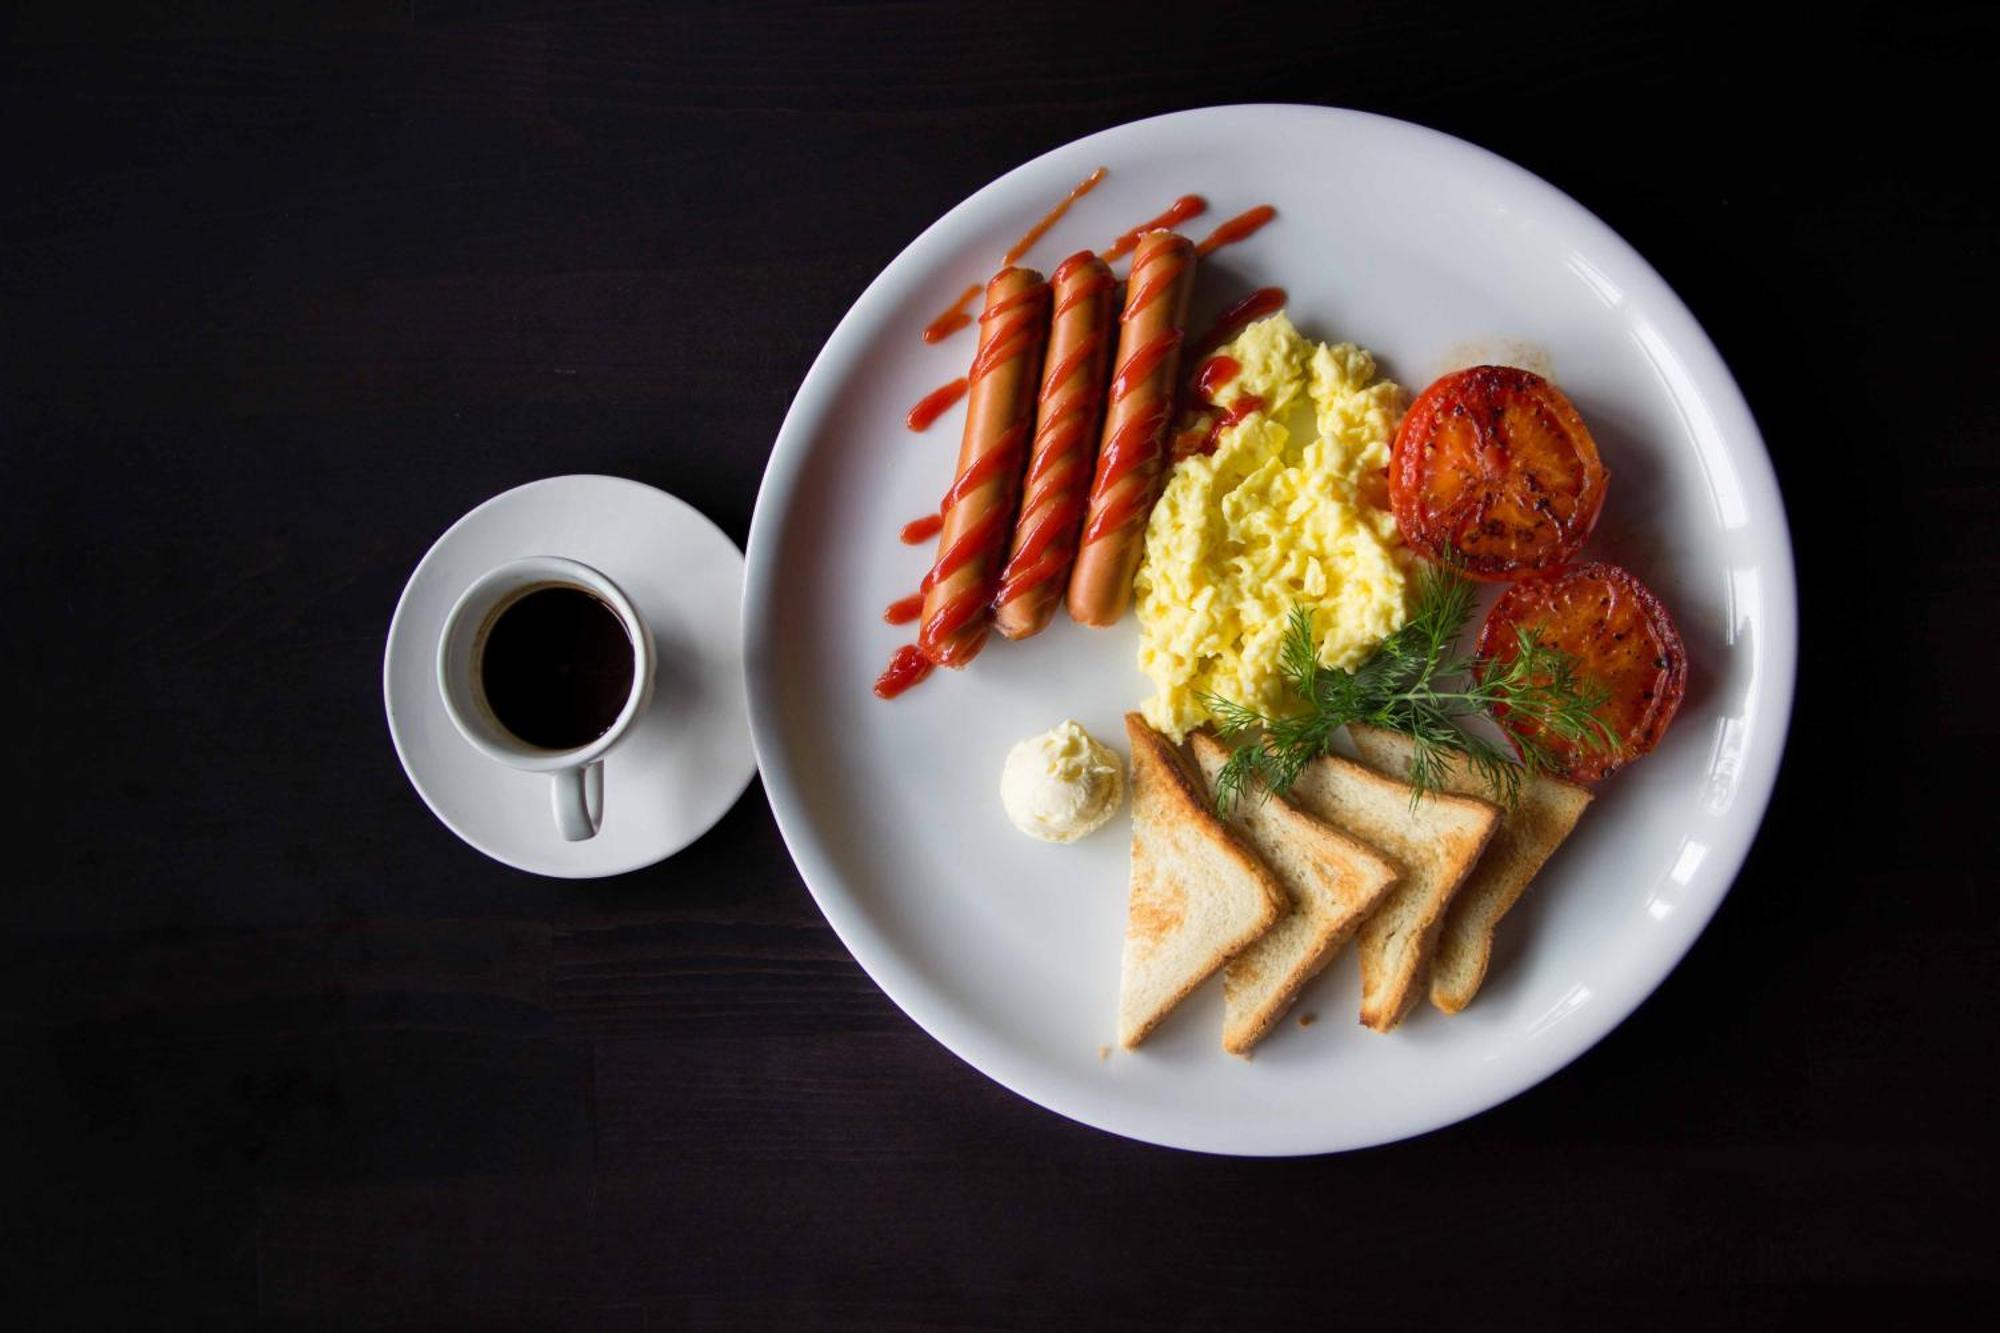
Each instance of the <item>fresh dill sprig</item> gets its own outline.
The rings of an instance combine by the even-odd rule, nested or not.
[[[1449,559],[1420,566],[1411,615],[1353,671],[1321,665],[1311,611],[1294,606],[1278,660],[1287,687],[1303,706],[1298,712],[1270,714],[1239,702],[1205,694],[1202,700],[1223,736],[1244,739],[1217,777],[1216,804],[1224,813],[1241,797],[1262,790],[1286,793],[1307,764],[1329,750],[1334,732],[1350,722],[1404,733],[1414,742],[1409,776],[1414,801],[1441,788],[1459,757],[1511,808],[1526,776],[1560,768],[1550,737],[1597,751],[1616,752],[1617,737],[1597,715],[1610,696],[1602,686],[1581,676],[1573,659],[1526,629],[1518,630],[1516,655],[1506,660],[1479,658],[1456,647],[1473,613],[1474,588],[1457,563]],[[1515,753],[1463,725],[1468,718],[1504,716]]]

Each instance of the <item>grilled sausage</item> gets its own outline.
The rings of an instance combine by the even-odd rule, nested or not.
[[[1066,600],[1073,619],[1092,626],[1116,624],[1130,603],[1133,579],[1142,555],[1145,524],[1158,494],[1164,466],[1165,436],[1172,414],[1185,322],[1197,262],[1193,245],[1174,232],[1154,232],[1142,238],[1134,254],[1120,326],[1115,374],[1109,391],[1104,431],[1081,542]]]
[[[1086,506],[1102,411],[1116,283],[1109,266],[1088,250],[1066,259],[1052,275],[1053,312],[1020,515],[1015,524],[1010,556],[995,600],[995,625],[1005,637],[1021,640],[1046,628],[1067,588]]]
[[[993,276],[986,288],[978,348],[968,375],[967,415],[955,480],[942,505],[943,523],[936,560],[922,584],[923,610],[918,645],[925,657],[939,665],[962,668],[984,645],[1022,477],[1034,412],[1034,394],[1049,323],[1050,286],[1037,271],[1010,267]]]

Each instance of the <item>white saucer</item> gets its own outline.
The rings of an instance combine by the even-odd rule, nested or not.
[[[540,480],[500,494],[469,512],[440,537],[410,577],[391,622],[383,669],[384,698],[392,739],[407,774],[434,814],[467,843],[506,865],[563,879],[601,877],[638,869],[675,854],[713,826],[741,796],[756,768],[748,730],[740,626],[744,557],[728,536],[686,502],[650,486],[610,476],[576,475]],[[438,635],[455,600],[479,576],[502,562],[534,555],[562,555],[597,567],[623,589],[652,629],[660,651],[656,693],[649,712],[605,762],[604,825],[596,838],[573,843],[562,840],[550,815],[547,776],[509,769],[477,753],[452,726],[435,680]]]

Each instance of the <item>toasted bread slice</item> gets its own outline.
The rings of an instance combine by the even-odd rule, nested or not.
[[[1320,972],[1375,908],[1398,877],[1395,867],[1359,842],[1261,787],[1235,803],[1226,822],[1266,864],[1290,898],[1291,912],[1227,963],[1224,972],[1225,1020],[1222,1044],[1232,1054],[1246,1055],[1285,1014],[1305,984]],[[1211,790],[1230,753],[1227,747],[1205,732],[1193,737],[1194,758]]]
[[[1460,795],[1433,795],[1413,803],[1413,789],[1406,783],[1339,756],[1328,755],[1305,766],[1289,793],[1292,802],[1376,849],[1397,867],[1400,879],[1357,933],[1362,979],[1361,1022],[1380,1033],[1394,1029],[1422,993],[1431,956],[1451,898],[1477,861],[1499,820],[1499,808],[1486,801]]]
[[[1133,712],[1125,718],[1132,754],[1133,829],[1127,927],[1122,954],[1118,1023],[1119,1041],[1127,1049],[1135,1048],[1180,1001],[1248,944],[1264,933],[1287,909],[1285,892],[1264,866],[1216,817],[1186,758]]]
[[[1554,850],[1569,836],[1592,798],[1591,790],[1559,778],[1538,774],[1523,779],[1515,806],[1505,810],[1483,856],[1450,904],[1433,958],[1430,987],[1431,1002],[1445,1013],[1458,1013],[1475,997],[1488,970],[1493,939],[1499,921],[1521,897]],[[1392,777],[1406,777],[1414,748],[1407,735],[1355,724],[1348,729],[1364,761]],[[1493,801],[1500,799],[1492,785],[1461,761],[1448,765],[1441,785],[1446,791]]]

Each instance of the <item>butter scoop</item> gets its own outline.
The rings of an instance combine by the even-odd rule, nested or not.
[[[1105,824],[1123,803],[1126,784],[1120,756],[1094,739],[1077,721],[1065,721],[1053,729],[1017,742],[1008,753],[1001,778],[1001,799],[1010,818],[1020,831],[1049,842],[1069,844]]]

